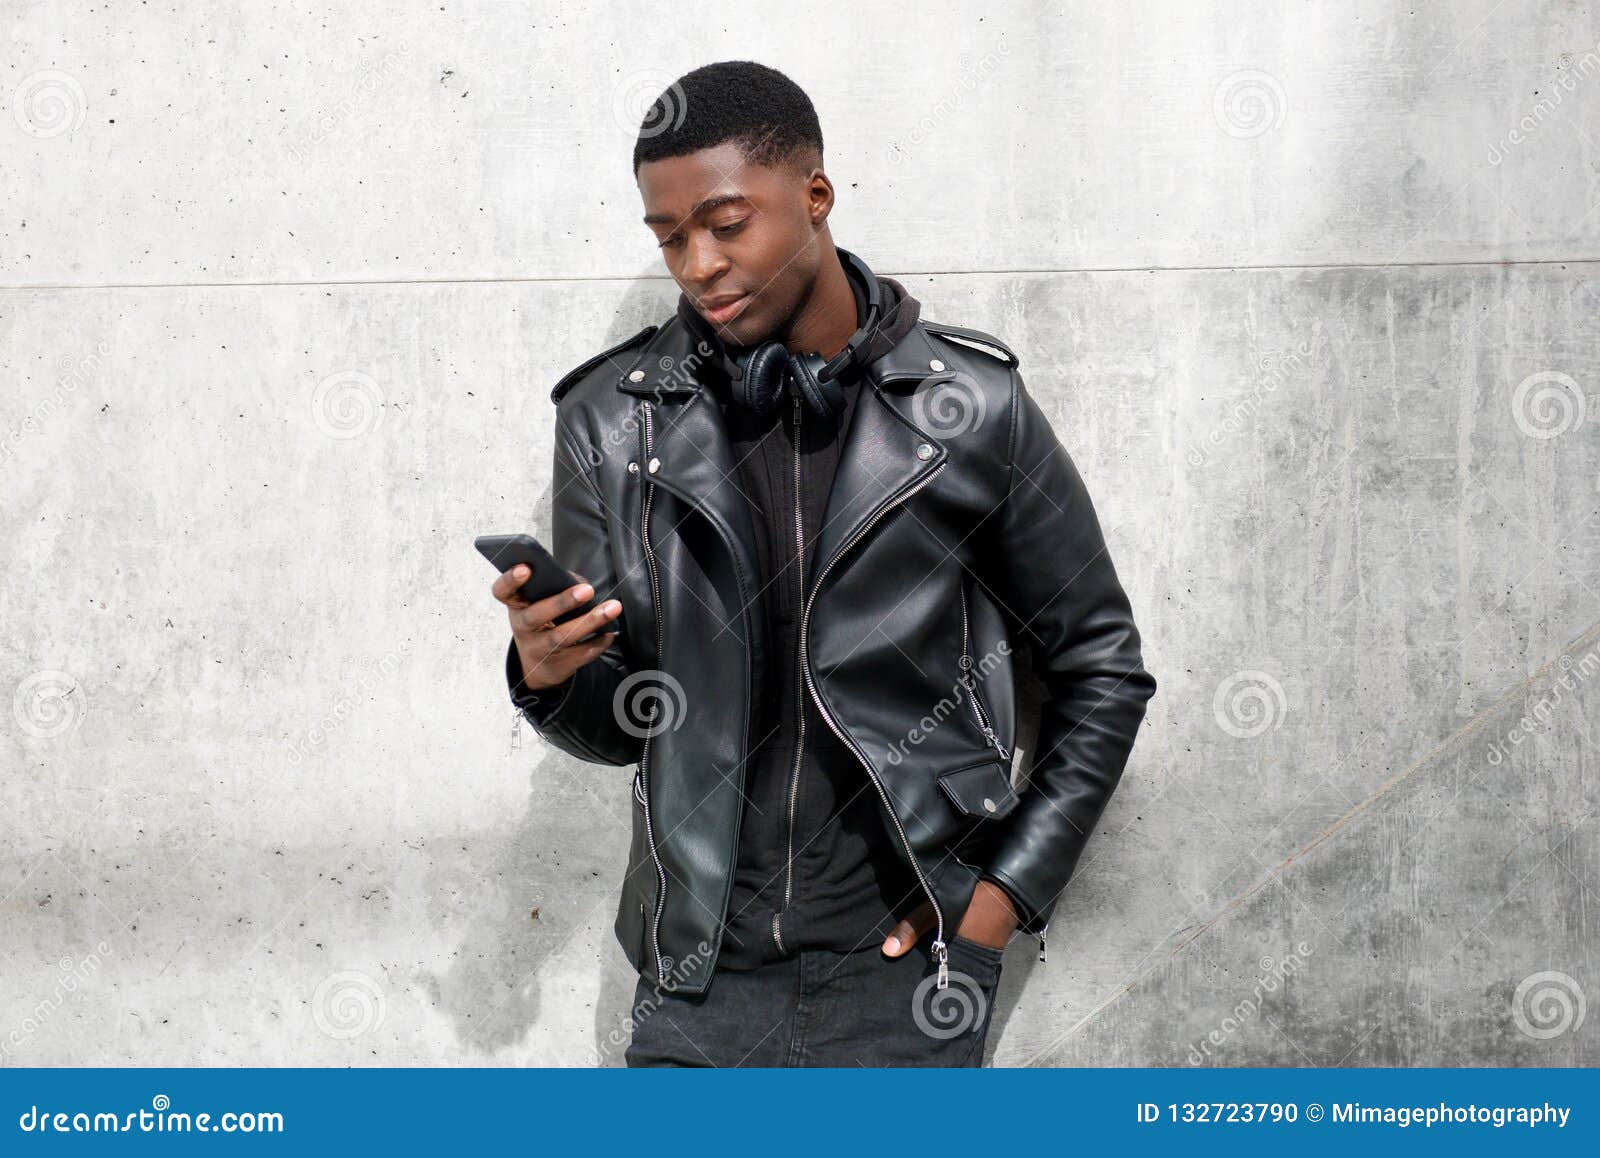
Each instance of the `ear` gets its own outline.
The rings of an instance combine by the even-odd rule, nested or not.
[[[814,168],[806,179],[806,193],[809,217],[813,226],[819,228],[824,225],[835,203],[835,191],[830,179],[821,168]]]

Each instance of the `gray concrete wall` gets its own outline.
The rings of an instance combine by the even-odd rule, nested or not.
[[[4,1],[0,70],[0,714],[0,1063],[589,1064],[627,1015],[632,981],[608,928],[627,839],[627,778],[553,755],[513,720],[500,668],[507,633],[473,534],[549,523],[550,384],[598,347],[663,314],[673,294],[642,226],[627,159],[640,102],[695,64],[743,56],[782,66],[816,99],[840,196],[834,236],[923,297],[928,317],[987,328],[1009,341],[1089,483],[1161,684],[1127,774],[1055,923],[1047,964],[1019,943],[1008,958],[992,1055],[997,1064],[1590,1063],[1600,1060],[1596,733],[1600,679],[1600,212],[1600,18],[1568,2],[1115,5],[701,6],[692,20],[645,4],[242,4],[226,10]]]

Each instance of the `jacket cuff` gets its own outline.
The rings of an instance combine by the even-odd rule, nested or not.
[[[1033,901],[1011,877],[999,869],[984,869],[982,876],[1004,889],[1013,902],[1021,919],[1018,928],[1022,933],[1040,934],[1050,921],[1058,899],[1054,897],[1040,901]]]

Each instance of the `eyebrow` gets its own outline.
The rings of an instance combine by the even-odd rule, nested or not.
[[[740,193],[731,193],[705,199],[695,204],[688,215],[681,220],[686,220],[729,203],[748,201],[747,197]],[[648,214],[642,219],[646,225],[662,224],[674,224],[678,219],[666,214]]]

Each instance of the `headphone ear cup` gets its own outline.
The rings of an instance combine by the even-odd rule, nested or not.
[[[784,384],[785,366],[788,356],[785,346],[781,342],[769,341],[756,347],[739,360],[743,371],[737,387],[737,398],[740,404],[760,414],[766,414],[775,406],[781,396]]]
[[[818,354],[802,354],[789,357],[789,368],[798,388],[812,411],[820,415],[836,419],[844,408],[845,400],[843,389],[837,377],[825,382],[819,381],[818,372],[826,363]]]

